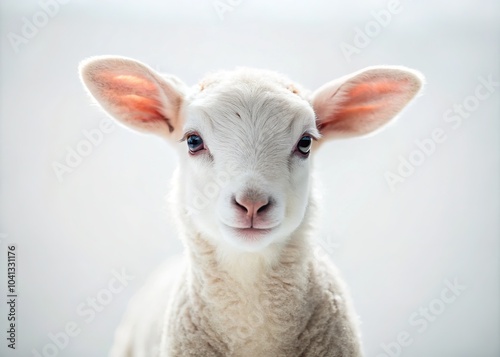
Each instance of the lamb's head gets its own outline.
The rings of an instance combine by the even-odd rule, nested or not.
[[[243,249],[250,250],[260,249],[270,243],[282,240],[297,228],[304,216],[309,190],[309,156],[313,140],[321,137],[316,127],[314,113],[308,101],[297,93],[298,89],[289,82],[272,72],[242,69],[232,72],[219,72],[205,79],[187,101],[183,134],[186,148],[182,147],[181,174],[186,181],[185,194],[193,222],[201,230]]]
[[[193,229],[220,244],[227,244],[245,251],[258,251],[274,243],[284,242],[303,222],[308,205],[310,189],[310,149],[331,138],[365,135],[379,128],[392,119],[417,93],[422,85],[419,73],[400,67],[385,67],[369,68],[328,83],[310,95],[285,78],[272,72],[243,69],[212,74],[195,87],[189,88],[173,76],[161,76],[150,68],[134,60],[114,57],[98,57],[85,61],[81,67],[82,78],[89,91],[105,110],[121,122],[139,131],[154,133],[165,137],[176,147],[180,157],[180,211],[187,216]]]

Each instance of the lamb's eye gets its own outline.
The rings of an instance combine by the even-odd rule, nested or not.
[[[304,155],[308,155],[310,151],[312,144],[312,137],[307,135],[304,135],[299,141],[297,145],[297,149],[300,153]]]
[[[197,152],[204,149],[204,145],[203,140],[199,135],[192,134],[194,135],[189,135],[187,138],[187,144],[190,152],[193,153]]]

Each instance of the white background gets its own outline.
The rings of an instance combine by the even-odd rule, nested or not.
[[[489,98],[482,100],[457,129],[443,119],[444,113],[473,95],[481,77],[499,79],[499,1],[400,1],[401,10],[379,31],[373,26],[374,14],[387,8],[387,1],[284,1],[244,0],[219,17],[211,1],[71,1],[58,7],[44,25],[41,2],[5,0],[1,2],[0,237],[0,356],[31,356],[50,342],[49,333],[60,333],[68,322],[73,321],[82,331],[59,352],[45,355],[72,356],[106,356],[116,327],[130,297],[142,285],[148,274],[160,263],[182,250],[167,214],[165,197],[176,160],[173,149],[156,137],[138,135],[118,126],[70,173],[64,174],[60,183],[53,169],[53,162],[64,164],[68,148],[75,149],[84,138],[83,131],[96,129],[105,115],[89,102],[76,73],[79,61],[93,55],[114,54],[136,58],[163,72],[175,74],[191,86],[208,72],[242,65],[277,70],[312,90],[332,79],[367,66],[381,64],[403,65],[420,70],[428,80],[423,94],[403,114],[396,123],[376,136],[328,143],[315,157],[315,165],[323,185],[324,211],[320,235],[351,289],[355,306],[361,318],[364,348],[367,356],[383,356],[383,345],[391,346],[394,356],[499,356],[499,86]],[[9,244],[18,244],[18,330],[17,353],[6,348],[6,251]],[[407,159],[417,147],[414,140],[428,139],[435,128],[443,129],[447,138],[392,192],[383,175],[389,171],[397,175],[401,157]],[[88,323],[76,312],[78,306],[105,290],[114,270],[124,269],[136,278]],[[348,59],[341,50],[341,43],[353,45],[356,28],[364,30],[367,25],[371,34],[370,43]],[[445,305],[422,332],[408,318],[431,304],[435,308]],[[448,279],[466,287],[452,304],[436,303]],[[24,18],[41,24],[35,34],[13,46],[12,34],[23,36]],[[394,342],[402,331],[408,332],[412,343],[399,349]]]

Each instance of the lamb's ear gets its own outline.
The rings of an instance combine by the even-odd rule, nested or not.
[[[423,76],[418,72],[402,67],[371,67],[330,82],[326,84],[313,93],[311,100],[317,119],[317,127],[323,136],[323,140],[334,138],[342,138],[367,134],[372,132],[381,127],[397,115],[418,93],[423,83]]]
[[[103,56],[87,59],[80,64],[80,74],[83,82],[90,93],[103,108],[112,116],[127,126],[138,131],[157,134],[169,138],[178,136],[182,126],[180,114],[180,109],[184,99],[186,86],[179,80],[172,76],[163,77],[147,66],[137,61],[128,58]]]

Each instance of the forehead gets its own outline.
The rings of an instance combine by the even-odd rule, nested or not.
[[[272,72],[245,69],[231,72],[221,72],[211,75],[200,83],[199,88],[189,99],[185,130],[201,130],[212,133],[215,141],[238,137],[244,141],[250,139],[268,140],[271,136],[276,139],[297,136],[307,131],[313,135],[317,134],[315,124],[314,113],[309,103],[305,98],[307,94],[287,79]]]

